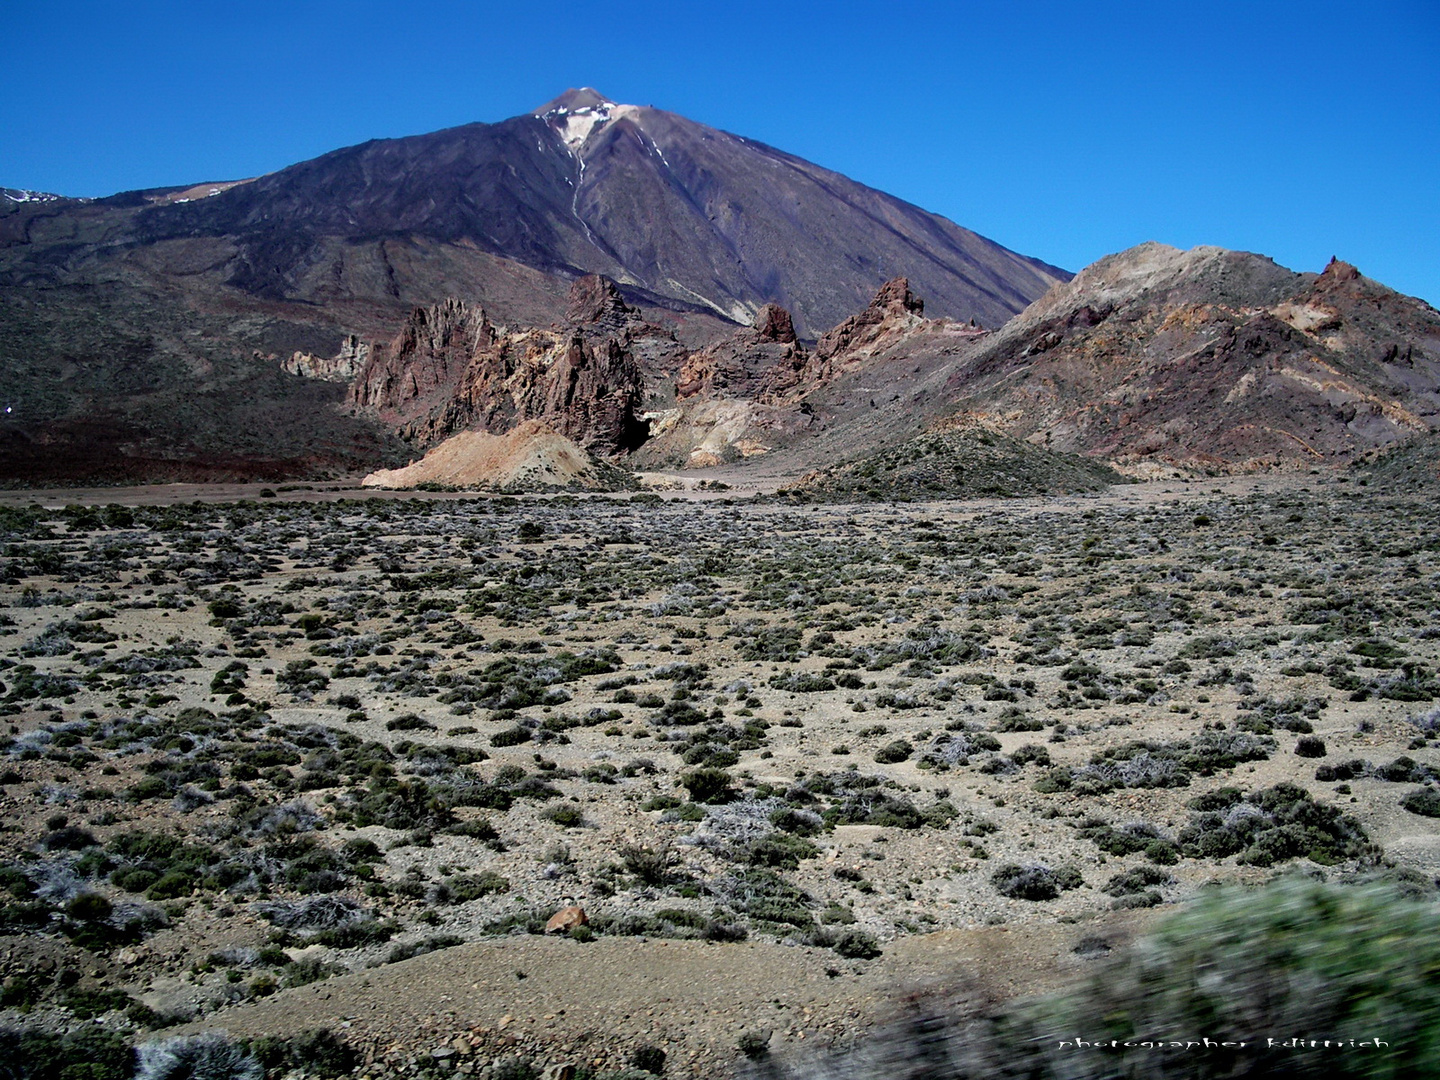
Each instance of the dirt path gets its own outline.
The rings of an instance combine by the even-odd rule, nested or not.
[[[751,941],[737,944],[609,938],[586,942],[528,937],[473,943],[279,994],[259,1002],[223,1010],[186,1030],[224,1029],[237,1036],[287,1034],[321,1026],[338,1030],[380,1071],[426,1056],[454,1058],[476,1070],[507,1054],[519,1054],[542,1064],[568,1062],[612,1069],[627,1064],[637,1045],[657,1045],[667,1053],[667,1076],[723,1076],[737,1058],[736,1041],[745,1032],[773,1033],[772,1046],[842,1045],[901,1006],[906,995],[940,991],[977,1004],[1052,989],[1081,974],[1090,962],[1072,951],[1079,939],[1098,936],[1117,946],[1129,940],[1152,913],[1127,912],[1076,925],[1048,924],[949,931],[897,940],[873,963],[843,962],[829,950]]]

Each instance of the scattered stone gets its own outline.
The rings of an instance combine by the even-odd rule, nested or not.
[[[569,906],[561,909],[551,916],[545,926],[545,933],[567,933],[578,927],[588,925],[589,919],[583,908],[579,906]]]

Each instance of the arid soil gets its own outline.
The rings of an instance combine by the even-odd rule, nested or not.
[[[359,1072],[503,1075],[510,1057],[615,1071],[647,1045],[665,1050],[668,1075],[725,1076],[744,1036],[787,1048],[849,1041],[925,987],[959,987],[976,1005],[1059,986],[1212,881],[1262,882],[1280,873],[1396,878],[1433,892],[1440,865],[1435,502],[1330,472],[1138,484],[1067,498],[844,505],[721,489],[700,491],[520,499],[448,493],[366,493],[344,486],[125,489],[0,495],[0,697],[10,729],[1,746],[4,1021],[64,1028],[96,1022],[141,1040],[176,1031],[225,1029],[238,1036],[329,1028],[357,1051]],[[585,908],[588,927],[546,937],[545,920],[570,903]]]

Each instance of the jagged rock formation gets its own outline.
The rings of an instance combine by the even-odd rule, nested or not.
[[[820,339],[816,349],[817,357],[828,358],[845,351],[850,351],[873,345],[883,337],[917,325],[923,316],[924,302],[913,294],[908,278],[900,277],[886,282],[863,311],[846,319]]]
[[[761,310],[752,329],[740,331],[689,356],[676,381],[677,408],[653,416],[651,438],[639,458],[649,464],[704,468],[761,455],[815,436],[831,424],[844,424],[841,415],[818,412],[811,398],[825,391],[843,373],[857,374],[868,371],[868,359],[924,330],[928,338],[940,333],[950,343],[984,333],[976,326],[922,318],[923,302],[913,294],[906,279],[900,277],[882,285],[867,307],[823,336],[813,352],[796,339],[789,313],[774,304]]]
[[[603,325],[583,324],[563,328],[511,331],[493,324],[484,310],[453,299],[414,311],[392,343],[373,345],[369,360],[357,374],[348,398],[353,406],[372,413],[408,440],[428,447],[461,430],[479,429],[499,434],[527,420],[541,420],[585,448],[607,455],[631,451],[645,439],[645,426],[639,415],[645,392],[645,378],[623,336],[604,336]],[[613,291],[584,278],[575,286],[570,307],[576,314],[614,323],[632,313]]]
[[[985,332],[973,321],[958,324],[945,320],[926,320],[923,315],[924,302],[912,292],[908,279],[896,278],[884,284],[865,309],[845,320],[820,338],[812,354],[788,369],[778,367],[770,373],[761,392],[762,399],[774,403],[795,402],[833,382],[844,372],[857,372],[866,367],[868,361],[908,345],[917,333],[928,336],[941,326],[949,342],[982,336]]]
[[[614,336],[626,332],[641,316],[639,310],[626,303],[615,283],[602,275],[592,274],[578,279],[571,287],[566,307],[566,320],[569,324],[582,327],[589,336]]]
[[[362,341],[358,335],[346,335],[338,353],[332,357],[319,357],[307,352],[295,351],[281,365],[288,374],[333,382],[349,383],[369,360],[370,345]]]
[[[737,333],[690,356],[677,377],[677,396],[682,399],[703,395],[753,399],[763,404],[778,405],[794,402],[834,377],[838,365],[863,363],[864,358],[903,338],[908,332],[923,324],[923,301],[914,295],[904,277],[883,284],[868,306],[823,335],[812,352],[797,341],[789,313],[777,305],[768,305],[757,314],[754,328]]]
[[[797,340],[790,314],[778,305],[768,304],[758,311],[753,328],[740,331],[689,356],[676,376],[676,396],[680,399],[708,396],[765,400],[769,395],[767,387],[777,380],[776,371],[798,371],[808,359],[809,353]]]

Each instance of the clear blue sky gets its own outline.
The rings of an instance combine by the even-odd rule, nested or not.
[[[929,208],[1018,250],[1072,269],[1147,238],[1181,246],[1207,243],[1260,252],[1296,269],[1317,270],[1335,253],[1371,276],[1440,305],[1440,0],[1087,3],[996,0],[988,3],[718,2],[465,3],[454,0],[290,2],[0,1],[0,184],[77,195],[255,175],[352,143],[525,113],[569,86],[593,85],[616,100],[659,106],[784,149]]]

